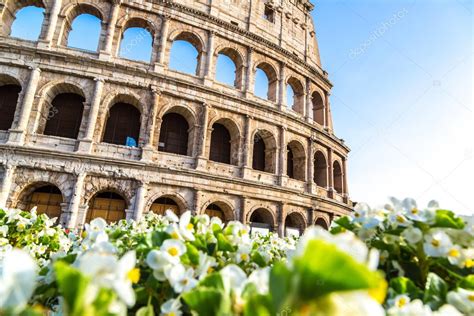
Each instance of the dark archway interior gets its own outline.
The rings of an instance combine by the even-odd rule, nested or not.
[[[132,105],[125,103],[117,103],[110,109],[103,138],[103,142],[120,145],[127,145],[136,147],[138,144],[140,129],[140,119],[141,115],[139,110]]]
[[[82,119],[85,98],[77,94],[71,93],[62,93],[55,97],[52,102],[47,115],[45,128],[43,134],[48,135],[68,138],[77,139]]]
[[[22,89],[19,85],[10,84],[4,85],[0,87],[0,130],[7,130],[11,128],[13,123],[19,95]]]
[[[183,155],[187,155],[188,147],[188,135],[189,125],[185,118],[179,114],[173,113],[168,114],[164,115],[160,131],[159,150],[165,152]]]
[[[116,222],[120,220],[125,218],[127,206],[125,201],[122,196],[114,192],[108,191],[98,193],[90,200],[86,218],[86,223],[89,223],[92,219],[100,217],[105,220],[109,223]]]
[[[213,124],[213,129],[211,135],[210,160],[217,162],[229,164],[231,163],[231,138],[230,134],[228,130],[224,125],[217,123]]]

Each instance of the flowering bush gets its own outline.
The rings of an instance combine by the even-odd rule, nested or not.
[[[224,225],[219,219],[201,215],[193,216],[188,211],[179,218],[169,210],[164,216],[149,213],[140,221],[123,221],[110,225],[101,219],[95,219],[80,232],[68,232],[54,225],[52,220],[33,211],[0,210],[0,314],[42,315],[46,312],[61,315],[265,315],[454,315],[473,314],[473,277],[472,272],[473,220],[456,217],[452,212],[440,210],[433,203],[426,210],[418,211],[411,200],[393,201],[392,205],[376,210],[360,205],[351,217],[344,217],[337,220],[330,233],[320,228],[310,226],[299,240],[269,235],[250,234],[250,227],[234,221]]]

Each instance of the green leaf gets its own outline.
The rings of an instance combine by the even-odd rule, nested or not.
[[[211,288],[224,291],[224,286],[221,274],[219,273],[212,273],[205,277],[199,284],[200,286],[205,287]]]
[[[197,248],[191,244],[187,242],[186,246],[187,250],[186,254],[187,254],[192,264],[197,265],[199,264],[199,252]]]
[[[376,289],[385,290],[383,286],[385,282],[379,273],[372,271],[365,265],[358,262],[348,254],[338,249],[336,245],[330,244],[321,240],[310,240],[302,257],[294,259],[295,273],[298,299],[304,300],[313,300],[332,292],[369,289]],[[376,293],[380,296],[385,296],[385,293]]]
[[[437,210],[436,213],[435,218],[435,222],[432,227],[441,227],[448,228],[463,229],[465,224],[463,220],[455,215],[452,211],[446,210]]]
[[[227,295],[222,291],[216,289],[197,287],[193,291],[183,294],[182,297],[185,302],[191,310],[197,313],[197,315],[215,315],[217,316],[222,315],[222,316],[231,314],[231,304],[229,299]]]
[[[275,314],[271,312],[271,301],[268,295],[256,295],[254,296],[253,296],[248,299],[244,309],[244,315],[247,316],[270,316]]]
[[[234,252],[235,250],[231,243],[229,241],[226,236],[221,233],[217,234],[218,245],[218,249],[222,251],[225,251]]]
[[[460,281],[459,280],[458,286],[462,288],[467,289],[474,290],[474,275],[472,274],[467,276]]]
[[[408,278],[404,277],[396,277],[392,279],[391,279],[389,283],[389,287],[396,292],[397,295],[402,294],[406,294],[408,295],[413,299],[420,296],[421,290],[417,287],[413,281]]]
[[[152,305],[148,305],[148,306],[141,307],[136,313],[135,315],[138,316],[153,316],[155,315],[154,310]]]
[[[85,308],[84,300],[87,287],[89,283],[89,279],[82,275],[80,271],[63,262],[59,261],[54,264],[54,265],[59,291],[64,298],[67,309],[67,314],[71,316],[79,316],[85,314],[84,308]]]
[[[268,264],[265,261],[265,260],[261,254],[257,251],[254,251],[251,257],[252,261],[259,265],[260,267],[264,267]]]
[[[351,231],[354,229],[354,225],[351,220],[348,216],[343,216],[345,217],[341,217],[333,222],[344,228]]]
[[[448,290],[448,286],[444,280],[434,273],[429,273],[427,279],[423,301],[430,306],[432,310],[436,310],[446,302],[446,295]]]
[[[292,274],[284,262],[277,262],[272,268],[270,272],[269,283],[269,288],[271,295],[273,309],[273,312],[279,311],[289,296],[291,291],[290,286]]]
[[[168,233],[161,231],[153,231],[151,237],[153,247],[160,247],[166,239],[172,238],[171,237]]]

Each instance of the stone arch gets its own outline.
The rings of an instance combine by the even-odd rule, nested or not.
[[[326,219],[323,217],[318,217],[315,221],[315,225],[324,228],[326,230],[328,230],[330,226],[330,224],[327,219]]]
[[[38,108],[38,116],[36,119],[36,127],[34,130],[39,134],[43,134],[46,130],[48,122],[52,119],[57,118],[60,111],[55,101],[61,95],[77,96],[77,101],[73,104],[78,105],[81,99],[82,101],[82,107],[86,101],[86,96],[84,92],[85,91],[84,87],[72,81],[67,80],[62,82],[58,81],[51,82],[42,87],[39,94],[41,96]],[[77,117],[78,125],[77,132],[75,132],[76,138],[83,120],[84,108],[83,106],[81,110],[76,113],[81,117]],[[69,104],[62,103],[65,107]]]
[[[253,134],[251,139],[253,140],[249,149],[252,153],[252,169],[258,170],[270,173],[276,173],[277,143],[275,138],[273,134],[269,131],[265,129],[256,129]],[[262,146],[264,151],[262,153]],[[261,144],[263,142],[263,147]]]
[[[275,102],[277,101],[278,81],[278,73],[275,67],[271,64],[267,62],[259,62],[261,63],[256,63],[254,68],[253,71],[254,75],[256,73],[257,69],[261,69],[265,74],[268,80],[267,95],[267,100]],[[255,82],[252,84],[256,85],[256,80],[254,79]]]
[[[178,194],[157,194],[149,201],[149,205],[145,210],[145,212],[152,212],[163,215],[167,209],[171,209],[175,214],[179,215],[187,210],[187,204],[183,197]],[[160,201],[163,199],[167,199],[170,201]]]
[[[306,228],[306,220],[304,216],[304,215],[299,212],[295,211],[288,213],[285,219],[284,225],[285,229],[285,236],[294,235],[300,236],[304,231]]]
[[[196,76],[201,76],[203,65],[203,59],[205,48],[205,42],[203,38],[197,33],[191,30],[181,29],[177,29],[168,36],[166,55],[166,62],[168,67],[170,66],[171,58],[173,58],[171,53],[173,44],[176,41],[183,41],[188,43],[192,45],[196,51],[196,68],[194,73],[189,73]]]
[[[269,209],[261,207],[257,207],[249,212],[247,216],[247,222],[250,224],[251,228],[267,229],[271,232],[275,230],[276,224],[275,216],[273,214]]]
[[[196,122],[196,114],[189,108],[185,106],[172,104],[163,108],[158,115],[159,128],[157,130],[155,135],[158,142],[157,147],[160,148],[162,136],[162,130],[163,120],[166,115],[171,114],[175,114],[179,115],[184,118],[187,123],[188,127],[187,132],[187,149],[184,155],[192,156],[196,129],[195,130]]]
[[[11,128],[13,124],[16,112],[18,108],[22,86],[19,80],[14,77],[7,74],[0,74],[0,113],[2,114],[0,117],[0,130],[7,130]]]
[[[59,45],[68,46],[68,41],[69,35],[72,29],[72,25],[74,20],[81,15],[86,14],[92,15],[101,21],[101,27],[99,39],[97,45],[97,50],[101,49],[101,44],[104,40],[103,35],[105,31],[105,27],[104,18],[106,15],[101,9],[92,2],[87,3],[71,3],[63,8],[60,15],[64,17],[61,33],[59,39]]]
[[[291,140],[287,146],[287,175],[291,178],[302,181],[306,181],[306,154],[304,145],[300,142],[296,140]]]
[[[233,207],[231,203],[222,199],[218,199],[220,200],[210,200],[205,203],[204,204],[201,211],[202,214],[206,214],[210,215],[209,209],[213,206],[217,206],[217,208],[221,211],[222,211],[224,218],[222,218],[219,216],[223,222],[228,222],[234,220],[236,220],[235,215],[235,213]]]
[[[118,49],[118,56],[123,58],[127,58],[133,60],[143,61],[147,62],[151,62],[154,54],[153,50],[155,37],[157,32],[157,28],[154,23],[142,17],[138,17],[128,17],[119,23],[120,27],[120,35]],[[139,46],[142,51],[144,49],[143,44],[144,38],[148,36],[152,39],[151,40],[150,47],[146,48],[149,50],[143,56],[137,57],[128,55],[128,54],[132,48]],[[140,33],[136,36],[133,39],[127,46],[122,46],[126,40],[126,33],[130,28],[135,28],[140,29]]]
[[[233,165],[238,165],[240,158],[239,150],[240,148],[241,133],[238,124],[229,118],[216,118],[210,122],[209,126],[211,126],[209,133],[209,143],[208,149],[209,155],[209,159],[214,161],[226,163]],[[223,142],[227,142],[227,135],[223,135],[225,132],[223,128],[229,133],[228,137],[230,140],[229,146]]]
[[[334,161],[332,166],[333,170],[333,179],[334,189],[337,193],[341,194],[344,193],[343,184],[343,173],[342,169],[341,164],[338,160]]]
[[[1,22],[2,26],[0,29],[0,35],[8,36],[11,35],[12,30],[12,26],[16,18],[17,13],[21,10],[25,8],[33,6],[38,8],[47,9],[44,0],[23,0],[21,1],[5,1],[4,3],[5,7],[1,16]],[[44,25],[44,18],[43,23]]]
[[[314,165],[313,163],[314,171],[314,179],[313,179],[317,186],[321,187],[326,188],[328,184],[328,176],[327,174],[328,166],[326,157],[322,151],[319,150],[318,149],[314,155]]]
[[[322,126],[326,125],[325,124],[325,103],[324,98],[322,93],[316,90],[311,95],[312,106],[313,116],[313,120]]]
[[[46,213],[50,218],[53,215],[59,218],[61,214],[61,204],[66,202],[65,196],[57,183],[53,181],[36,181],[28,183],[19,190],[16,198],[12,200],[12,208],[16,208],[27,211],[30,211],[33,206],[37,206],[38,214]],[[55,188],[56,190],[48,192],[42,192],[41,188]],[[43,193],[47,196],[35,196],[37,193]],[[54,196],[48,196],[50,195],[56,195]]]
[[[293,98],[292,103],[287,104],[287,106],[296,112],[302,114],[304,114],[304,86],[302,82],[297,78],[293,76],[291,76],[286,80],[287,86],[287,102],[289,101],[290,95],[288,92],[291,89],[293,92]]]
[[[125,195],[121,194],[117,189],[108,188],[103,190],[98,191],[91,197],[87,203],[87,210],[85,216],[85,223],[89,223],[93,218],[101,217],[106,220],[107,223],[115,222],[122,219],[126,219],[126,211],[128,208],[128,204]]]
[[[230,47],[226,45],[222,45],[216,49],[213,56],[216,60],[214,70],[214,78],[216,78],[222,70],[219,70],[218,67],[219,59],[221,55],[227,56],[233,63],[235,67],[235,73],[233,79],[233,86],[237,89],[241,89],[243,85],[244,71],[245,65],[243,56],[238,49]]]

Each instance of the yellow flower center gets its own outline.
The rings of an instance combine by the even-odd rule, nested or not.
[[[419,210],[417,208],[413,208],[411,211],[412,214],[418,214]]]
[[[127,273],[127,278],[134,284],[138,283],[138,282],[140,278],[140,272],[139,268],[135,268],[131,270]]]
[[[209,267],[207,270],[208,275],[209,274],[213,272],[214,271],[213,267]]]
[[[177,248],[173,247],[172,247],[168,249],[168,253],[172,256],[176,256],[178,255],[178,251]]]
[[[471,294],[469,295],[468,296],[469,301],[474,302],[474,294]]]
[[[175,316],[177,315],[173,312],[169,312],[171,313],[166,314],[166,316]]]
[[[187,230],[192,230],[194,227],[195,226],[191,223],[190,223],[186,226]]]
[[[360,217],[360,214],[359,213],[355,213],[355,217]]]
[[[171,237],[174,239],[179,239],[179,236],[177,232],[175,231],[174,230],[171,234]]]
[[[405,297],[403,297],[399,299],[397,305],[399,306],[397,307],[402,307],[406,305],[408,301],[407,300]]]
[[[405,222],[405,218],[403,216],[399,215],[397,215],[396,220],[401,223],[404,223]]]
[[[466,268],[470,268],[474,267],[474,260],[470,259],[467,259],[465,262],[465,264]]]
[[[84,230],[81,235],[83,237],[81,238],[86,238],[87,234],[88,233]]]
[[[440,242],[438,240],[434,239],[431,241],[432,246],[437,247],[441,246],[440,245]]]
[[[456,249],[455,248],[451,249],[448,253],[448,256],[453,257],[458,257],[460,256],[460,252]]]
[[[248,260],[248,255],[246,253],[242,253],[240,257],[241,257],[241,260],[246,261]]]

